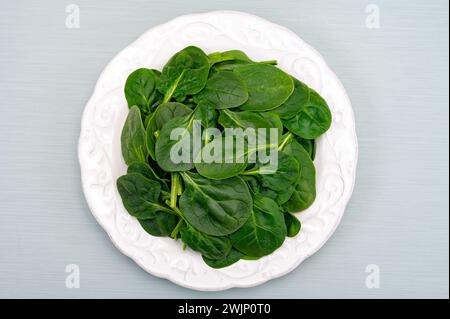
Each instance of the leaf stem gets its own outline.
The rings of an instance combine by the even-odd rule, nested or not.
[[[173,230],[170,235],[171,238],[176,239],[179,232],[179,230],[183,224],[184,222],[183,218],[180,218],[177,224]]]
[[[269,61],[265,61],[257,62],[260,64],[272,65],[276,65],[278,64],[277,60],[267,60]]]
[[[179,189],[179,175],[176,173],[172,173],[171,176],[171,186],[170,201],[169,206],[173,209],[175,209],[177,205],[177,200]]]
[[[292,140],[293,136],[293,135],[290,131],[281,143],[279,147],[278,146],[278,151],[283,151],[284,147]]]

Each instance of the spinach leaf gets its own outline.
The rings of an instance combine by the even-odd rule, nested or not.
[[[201,232],[197,230],[191,226],[189,226],[181,230],[181,238],[185,244],[189,246],[192,249],[199,252],[204,256],[208,258],[215,259],[219,259],[223,258],[228,255],[231,250],[231,244],[230,240],[226,237],[221,237],[211,236],[207,234]]]
[[[227,61],[233,61],[237,60],[242,61],[252,62],[250,58],[243,52],[239,50],[229,50],[231,51],[219,52],[215,52],[208,55],[208,58],[211,65]]]
[[[146,143],[148,151],[152,158],[154,159],[156,158],[155,151],[156,137],[155,135],[159,133],[163,126],[170,120],[176,117],[183,117],[189,115],[193,112],[190,108],[181,103],[173,102],[169,102],[160,104],[152,115],[147,125],[146,134]]]
[[[143,219],[137,219],[145,231],[151,235],[159,237],[169,236],[177,224],[179,218],[173,214],[169,214],[165,212],[156,212],[153,218]]]
[[[278,205],[271,199],[256,195],[254,198],[254,206],[251,215],[243,226],[230,236],[233,247],[246,255],[250,256],[259,257],[267,255],[271,253],[281,246],[286,236],[287,232],[283,214],[280,210]]]
[[[286,226],[287,230],[287,236],[290,237],[294,237],[300,232],[301,228],[301,222],[296,217],[289,213],[285,213],[284,216]]]
[[[122,153],[125,163],[129,165],[134,162],[146,162],[148,156],[145,140],[145,132],[142,121],[140,109],[136,106],[132,106],[130,110],[121,133],[121,147]]]
[[[163,170],[170,172],[187,171],[194,168],[193,157],[193,141],[192,137],[194,116],[192,114],[187,117],[178,117],[174,118],[165,124],[161,130],[156,143],[155,152],[156,161]],[[171,135],[174,130],[177,130],[179,134],[177,140],[171,139]],[[180,158],[174,159],[175,154],[180,155]],[[181,155],[185,155],[185,158],[182,158]]]
[[[246,181],[249,188],[253,194],[258,194],[262,196],[262,197],[266,197],[271,199],[275,201],[278,205],[282,205],[288,201],[292,195],[295,189],[295,185],[290,185],[286,187],[283,191],[275,191],[266,187],[262,186],[257,176],[253,175],[242,175],[241,178]]]
[[[261,64],[251,64],[238,67],[233,71],[241,77],[246,85],[249,93],[249,97],[246,103],[240,106],[241,110],[262,111],[274,109],[284,103],[294,91],[294,86],[292,78],[280,69],[271,65]]]
[[[260,113],[263,118],[271,124],[270,128],[276,128],[278,132],[279,141],[281,139],[283,132],[283,123],[280,118],[277,114],[271,111],[267,112],[264,112]]]
[[[130,215],[140,219],[154,218],[157,212],[163,212],[171,214],[175,213],[166,206],[159,203],[159,198],[161,191],[161,186],[158,182],[149,179],[138,173],[131,173],[120,177],[117,181],[117,187],[124,206]]]
[[[136,173],[140,174],[149,179],[157,181],[161,183],[164,190],[168,192],[169,188],[167,184],[167,180],[160,178],[149,164],[142,162],[134,162],[128,166],[127,173],[127,174]]]
[[[126,99],[129,107],[136,105],[144,114],[149,113],[150,109],[153,104],[159,97],[159,93],[156,89],[156,84],[158,75],[155,71],[148,69],[144,68],[140,68],[131,73],[128,77],[126,81],[124,90]]]
[[[297,79],[293,78],[294,84],[294,91],[287,101],[272,111],[277,113],[282,119],[288,119],[293,117],[300,112],[301,108],[309,101],[310,97],[310,91],[309,87]]]
[[[300,167],[300,174],[298,175],[298,179],[295,186],[295,190],[290,199],[283,206],[288,212],[297,212],[305,210],[312,205],[316,197],[315,167],[307,151],[295,140],[291,140],[290,145],[289,143],[283,151],[287,154],[291,154],[298,162]]]
[[[173,98],[180,102],[184,100],[187,95],[193,95],[198,93],[205,87],[207,80],[210,66],[208,58],[202,50],[193,46],[189,46],[174,55],[165,66],[162,71],[157,87],[160,92],[164,94],[164,102],[168,102]]]
[[[285,121],[284,124],[287,129],[293,133],[305,139],[314,139],[325,133],[330,128],[332,119],[331,112],[325,100],[315,91],[311,90],[309,100],[294,117]]]
[[[221,180],[210,180],[194,173],[182,172],[181,175],[184,181],[185,189],[179,200],[179,205],[185,219],[190,224],[200,231],[209,235],[218,236],[223,236],[231,234],[242,226],[246,221],[250,215],[252,207],[252,198],[247,186],[243,180],[237,177]]]
[[[198,154],[195,161],[195,167],[199,174],[210,179],[221,180],[236,176],[243,172],[247,166],[247,158],[244,147],[240,153],[236,149],[236,138],[233,136],[222,136],[220,137],[216,137],[213,141],[206,144]],[[217,150],[221,154],[214,154]],[[210,161],[204,160],[208,157]]]
[[[257,163],[255,167],[252,169],[243,173],[245,175],[256,175],[260,182],[262,187],[268,188],[274,191],[284,191],[288,187],[292,185],[297,181],[299,173],[299,164],[297,160],[292,156],[279,152],[278,155],[278,163],[276,172],[271,172],[271,168],[268,167],[268,164],[263,164]]]
[[[266,118],[260,113],[253,112],[249,111],[244,111],[236,112],[229,110],[221,110],[220,115],[218,121],[224,128],[241,128],[245,130],[247,128],[272,128],[273,126],[272,122]]]
[[[296,141],[303,146],[310,156],[311,160],[313,160],[314,161],[316,153],[316,141],[314,140],[309,140],[301,138],[297,136],[295,137]]]
[[[196,120],[200,120],[203,128],[207,129],[208,128],[213,128],[217,127],[217,123],[218,117],[219,116],[218,112],[212,104],[206,102],[203,102],[199,103],[195,110],[195,114],[194,116]]]
[[[231,265],[235,263],[241,259],[244,255],[240,252],[234,249],[230,249],[232,250],[224,257],[220,259],[211,259],[204,256],[202,256],[205,263],[212,268],[213,268],[217,269],[226,267]]]
[[[221,71],[214,74],[209,78],[204,89],[201,92],[194,96],[194,100],[196,103],[207,102],[213,105],[218,109],[232,108],[237,107],[245,103],[248,99],[248,93],[244,83],[243,82],[240,77],[230,72]]]

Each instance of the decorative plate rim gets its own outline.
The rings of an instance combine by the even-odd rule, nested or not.
[[[209,12],[188,14],[179,16],[159,25],[152,27],[130,44],[115,55],[102,71],[96,83],[94,90],[83,111],[81,122],[81,131],[78,142],[78,158],[80,166],[83,192],[90,210],[96,221],[100,224],[107,234],[116,248],[122,253],[130,258],[146,271],[155,276],[160,278],[164,278],[178,285],[195,290],[208,291],[217,291],[224,290],[236,287],[241,288],[253,287],[264,283],[272,279],[281,277],[294,270],[299,264],[319,250],[329,239],[332,236],[340,222],[351,197],[355,186],[358,157],[358,145],[355,124],[355,118],[350,99],[344,87],[339,79],[325,61],[322,55],[292,31],[287,28],[255,15],[243,12],[226,10],[218,10]],[[125,51],[129,48],[135,45],[156,29],[176,23],[177,21],[188,20],[196,21],[206,16],[223,15],[222,14],[240,16],[244,18],[254,20],[266,26],[274,26],[290,36],[298,39],[307,49],[312,51],[323,64],[327,71],[341,91],[345,100],[349,107],[348,111],[352,121],[352,135],[354,151],[353,166],[350,183],[345,186],[349,188],[345,197],[341,198],[342,205],[340,214],[335,224],[320,243],[314,249],[304,256],[299,256],[295,262],[281,272],[253,282],[240,284],[236,282],[231,282],[217,287],[196,285],[188,282],[179,280],[173,276],[166,272],[159,272],[155,269],[149,269],[144,262],[135,256],[131,250],[127,250],[122,247],[111,232],[107,228],[105,223],[95,211],[93,200],[89,192],[87,182],[89,173],[85,169],[84,159],[82,157],[82,149],[86,146],[83,137],[83,130],[87,124],[88,111],[88,106],[92,104],[96,97],[96,93],[100,91],[101,82],[107,71],[121,55]]]

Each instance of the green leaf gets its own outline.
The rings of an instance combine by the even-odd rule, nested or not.
[[[154,218],[144,219],[140,219],[138,220],[141,225],[145,231],[151,235],[159,237],[164,237],[170,235],[176,225],[179,218],[173,214],[169,214],[165,212],[156,212]]]
[[[157,212],[173,213],[169,208],[159,203],[158,199],[161,192],[161,186],[158,182],[149,179],[140,174],[132,173],[120,177],[117,181],[118,190],[124,206],[130,215],[140,219],[144,219],[153,218]]]
[[[272,128],[273,126],[272,122],[260,113],[253,112],[249,111],[243,111],[237,112],[229,110],[221,110],[220,115],[218,121],[224,128],[241,128],[245,130],[247,128],[255,128],[253,129],[262,128]]]
[[[286,226],[287,230],[287,236],[290,237],[294,237],[300,232],[301,228],[301,223],[298,218],[289,213],[285,213],[284,216]]]
[[[128,77],[126,81],[124,90],[126,99],[129,107],[136,105],[144,113],[148,113],[150,110],[152,105],[160,96],[156,89],[156,84],[158,75],[155,71],[148,69],[144,68],[140,68],[131,73]]]
[[[317,148],[316,141],[314,140],[309,140],[301,138],[297,136],[295,138],[298,143],[301,144],[308,153],[310,156],[311,160],[313,160],[314,161],[316,153],[316,146]]]
[[[194,147],[192,139],[194,117],[191,115],[187,117],[178,117],[174,118],[165,124],[161,130],[159,137],[156,142],[155,153],[156,160],[159,166],[164,170],[170,172],[187,171],[194,168],[193,153],[193,147]],[[171,139],[172,130],[178,130],[177,139]],[[174,158],[175,154],[182,155],[184,152],[185,158],[178,157]]]
[[[168,185],[167,184],[167,180],[165,180],[159,177],[148,163],[140,162],[134,162],[129,165],[127,170],[127,174],[136,173],[140,174],[149,179],[154,180],[160,182],[163,186],[164,190],[168,191],[169,189]]]
[[[225,179],[238,175],[244,171],[247,165],[247,157],[245,151],[245,144],[240,153],[236,148],[236,138],[230,135],[226,136],[216,137],[215,139],[204,146],[197,156],[195,162],[195,167],[199,174],[210,179],[214,179],[218,180]],[[210,159],[210,161],[205,161],[206,157]],[[215,153],[219,151],[219,155]]]
[[[158,84],[158,90],[164,94],[164,102],[168,102],[173,98],[180,102],[184,100],[187,95],[194,95],[200,92],[205,87],[207,80],[210,66],[208,58],[202,50],[193,46],[189,46],[174,55],[169,61],[163,69]]]
[[[270,254],[282,245],[286,236],[287,232],[283,214],[280,210],[278,205],[271,199],[256,195],[254,198],[254,206],[250,217],[242,227],[230,236],[233,247],[248,256],[260,257]]]
[[[181,230],[181,238],[185,244],[189,246],[192,249],[200,253],[208,258],[215,259],[219,259],[223,258],[228,255],[231,250],[231,244],[230,240],[226,237],[221,237],[211,236],[196,230],[193,226],[189,226]]]
[[[220,71],[214,74],[209,78],[204,89],[201,92],[194,96],[194,101],[197,103],[206,102],[214,105],[216,109],[224,109],[237,107],[245,103],[248,99],[248,92],[241,78],[231,72]]]
[[[300,169],[300,174],[298,175],[298,179],[295,186],[295,190],[288,202],[286,202],[283,206],[288,212],[297,212],[305,210],[312,205],[316,197],[315,167],[308,153],[296,140],[292,140],[286,147],[283,152],[287,154],[290,154],[298,161]]]
[[[294,91],[287,101],[272,111],[277,113],[281,119],[288,119],[293,117],[299,113],[300,111],[310,99],[310,90],[308,86],[293,77],[294,85]]]
[[[134,162],[146,162],[148,153],[145,141],[145,131],[143,125],[140,111],[137,106],[133,106],[130,110],[121,133],[121,146],[122,154],[126,164],[129,165]]]
[[[201,122],[202,127],[206,129],[209,128],[213,128],[217,127],[217,122],[219,114],[218,112],[213,105],[207,102],[202,102],[198,104],[198,105],[195,109],[195,116],[194,114],[195,120],[196,120],[202,121]]]
[[[194,173],[183,172],[181,175],[184,181],[185,186],[185,190],[179,200],[179,204],[184,217],[188,222],[200,231],[213,236],[223,236],[231,234],[238,229],[245,223],[249,216],[252,208],[252,198],[245,182],[238,177],[235,177],[223,180],[210,180]]]
[[[211,65],[212,65],[223,62],[230,61],[234,61],[238,60],[243,61],[252,62],[250,58],[243,52],[239,50],[229,50],[231,51],[219,52],[215,52],[208,55],[208,58]]]
[[[211,259],[207,257],[203,256],[202,256],[205,263],[212,268],[218,269],[226,267],[231,265],[235,263],[241,259],[244,255],[240,252],[234,249],[230,249],[232,250],[224,257],[219,259]]]
[[[258,194],[262,196],[262,197],[266,197],[271,199],[275,201],[278,205],[282,205],[288,201],[292,195],[294,191],[295,185],[288,186],[282,191],[275,191],[266,187],[262,186],[257,176],[251,175],[243,175],[240,177],[246,181],[249,188],[253,194]]]
[[[181,103],[173,102],[168,102],[160,104],[152,115],[147,125],[146,132],[146,143],[148,151],[152,158],[156,160],[155,149],[156,139],[155,133],[160,131],[165,124],[170,120],[176,117],[183,117],[189,115],[193,112],[190,108]]]
[[[256,175],[260,181],[262,187],[271,189],[271,190],[280,192],[285,190],[292,185],[294,185],[298,178],[299,172],[299,163],[293,156],[278,152],[278,164],[276,168],[275,166],[276,171],[272,172],[273,168],[268,165],[270,164],[261,164],[257,163],[255,168],[245,172],[242,174],[249,175]]]
[[[243,79],[247,87],[249,93],[249,97],[246,103],[240,106],[241,109],[255,111],[264,111],[273,109],[284,103],[294,91],[294,86],[292,78],[286,73],[274,66],[263,64],[250,64],[235,68],[234,72]]]
[[[287,129],[293,133],[305,139],[315,139],[324,133],[330,128],[332,120],[331,112],[325,100],[315,91],[311,90],[309,101],[306,103],[294,117],[285,121],[284,124]]]

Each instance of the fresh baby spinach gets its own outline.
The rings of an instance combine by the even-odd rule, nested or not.
[[[217,269],[226,267],[231,265],[235,263],[245,256],[240,252],[235,249],[231,249],[231,251],[225,256],[221,258],[217,259],[212,259],[207,257],[203,255],[202,257],[205,263],[209,266]]]
[[[133,106],[130,110],[122,130],[121,139],[121,146],[122,154],[126,164],[129,165],[135,162],[146,162],[148,153],[145,141],[145,132],[141,116],[141,112],[137,106]]]
[[[285,213],[284,216],[287,232],[287,236],[290,237],[294,237],[300,232],[301,228],[301,224],[299,220],[293,215],[289,213]]]
[[[315,139],[327,131],[331,125],[332,116],[329,108],[325,100],[315,91],[311,90],[309,100],[294,117],[286,120],[284,124],[287,129],[293,133],[305,139]]]
[[[249,97],[246,103],[240,106],[241,109],[251,111],[264,111],[273,109],[284,103],[294,91],[294,84],[292,78],[287,74],[275,66],[263,64],[250,64],[235,68],[233,72],[243,79],[244,82],[248,89]]]
[[[124,206],[131,215],[140,219],[144,219],[153,218],[157,212],[163,212],[171,214],[174,212],[159,202],[159,197],[161,193],[161,186],[158,182],[149,179],[138,173],[132,173],[120,177],[117,182],[117,187],[123,202]]]
[[[136,70],[129,75],[126,81],[124,90],[126,99],[129,107],[138,106],[139,108],[144,114],[149,113],[151,107],[160,97],[160,93],[156,90],[157,80],[159,78],[159,74],[156,71],[144,68]]]
[[[146,219],[138,219],[139,222],[144,230],[148,233],[154,236],[160,237],[164,237],[169,236],[176,226],[179,219],[178,217],[172,214],[169,214],[165,212],[157,212],[154,217]]]
[[[153,114],[149,117],[150,119],[147,124],[146,133],[146,141],[147,149],[152,158],[156,159],[155,151],[155,147],[157,136],[160,132],[163,126],[170,120],[177,117],[183,117],[188,115],[192,113],[193,110],[181,103],[173,102],[166,102],[168,103],[163,103],[158,106]]]
[[[320,137],[331,127],[332,117],[328,104],[320,95],[305,84],[278,68],[275,60],[256,62],[242,51],[234,50],[205,54],[200,48],[189,46],[175,54],[160,71],[143,67],[132,72],[125,82],[124,91],[129,110],[120,137],[122,156],[128,167],[126,174],[117,179],[117,189],[127,212],[138,220],[143,230],[152,236],[167,237],[178,240],[201,255],[206,265],[216,269],[230,266],[240,260],[257,260],[273,252],[282,245],[286,237],[301,235],[301,222],[294,214],[311,207],[316,197],[316,170],[313,162]],[[277,133],[277,138],[272,138],[271,133]]]
[[[183,172],[181,175],[185,185],[185,189],[179,200],[179,205],[185,219],[198,230],[209,235],[218,236],[223,236],[228,235],[239,229],[246,221],[249,217],[252,206],[252,198],[247,186],[243,180],[238,177],[235,177],[222,180],[210,180],[195,173]]]
[[[164,170],[169,172],[186,171],[191,170],[194,166],[192,156],[193,158],[193,145],[191,137],[192,136],[193,124],[194,118],[192,114],[187,117],[177,117],[172,119],[163,126],[156,143],[155,150],[155,155],[158,165]],[[179,162],[174,162],[173,157],[175,153],[180,155]],[[186,150],[187,158],[182,157],[183,150]],[[177,140],[172,136],[173,132],[177,133]]]
[[[173,98],[178,101],[184,101],[187,95],[193,95],[198,93],[205,87],[208,77],[210,65],[208,58],[202,50],[194,46],[190,46],[175,54],[163,69],[157,87],[160,92],[164,94],[164,102],[168,102]]]
[[[288,100],[278,107],[273,110],[275,112],[279,115],[280,118],[284,119],[288,119],[293,117],[298,114],[302,106],[303,106],[309,101],[310,97],[310,90],[307,85],[298,80],[293,77],[294,85],[294,90],[292,94],[288,99]]]
[[[207,258],[214,259],[220,259],[226,257],[230,252],[232,247],[229,238],[225,237],[220,237],[212,236],[197,230],[193,226],[189,226],[181,230],[181,238],[185,244],[186,244],[192,249],[199,252]]]
[[[245,103],[248,99],[248,92],[242,79],[235,74],[231,72],[220,71],[212,75],[208,80],[204,89],[193,98],[196,103],[207,102],[212,105],[214,105],[216,109],[224,109],[237,107]]]
[[[233,233],[230,237],[233,247],[248,256],[259,257],[267,255],[271,253],[281,246],[287,234],[286,225],[284,220],[284,216],[277,203],[270,199],[256,195],[254,198],[254,205],[249,218],[245,224],[240,229]]]

